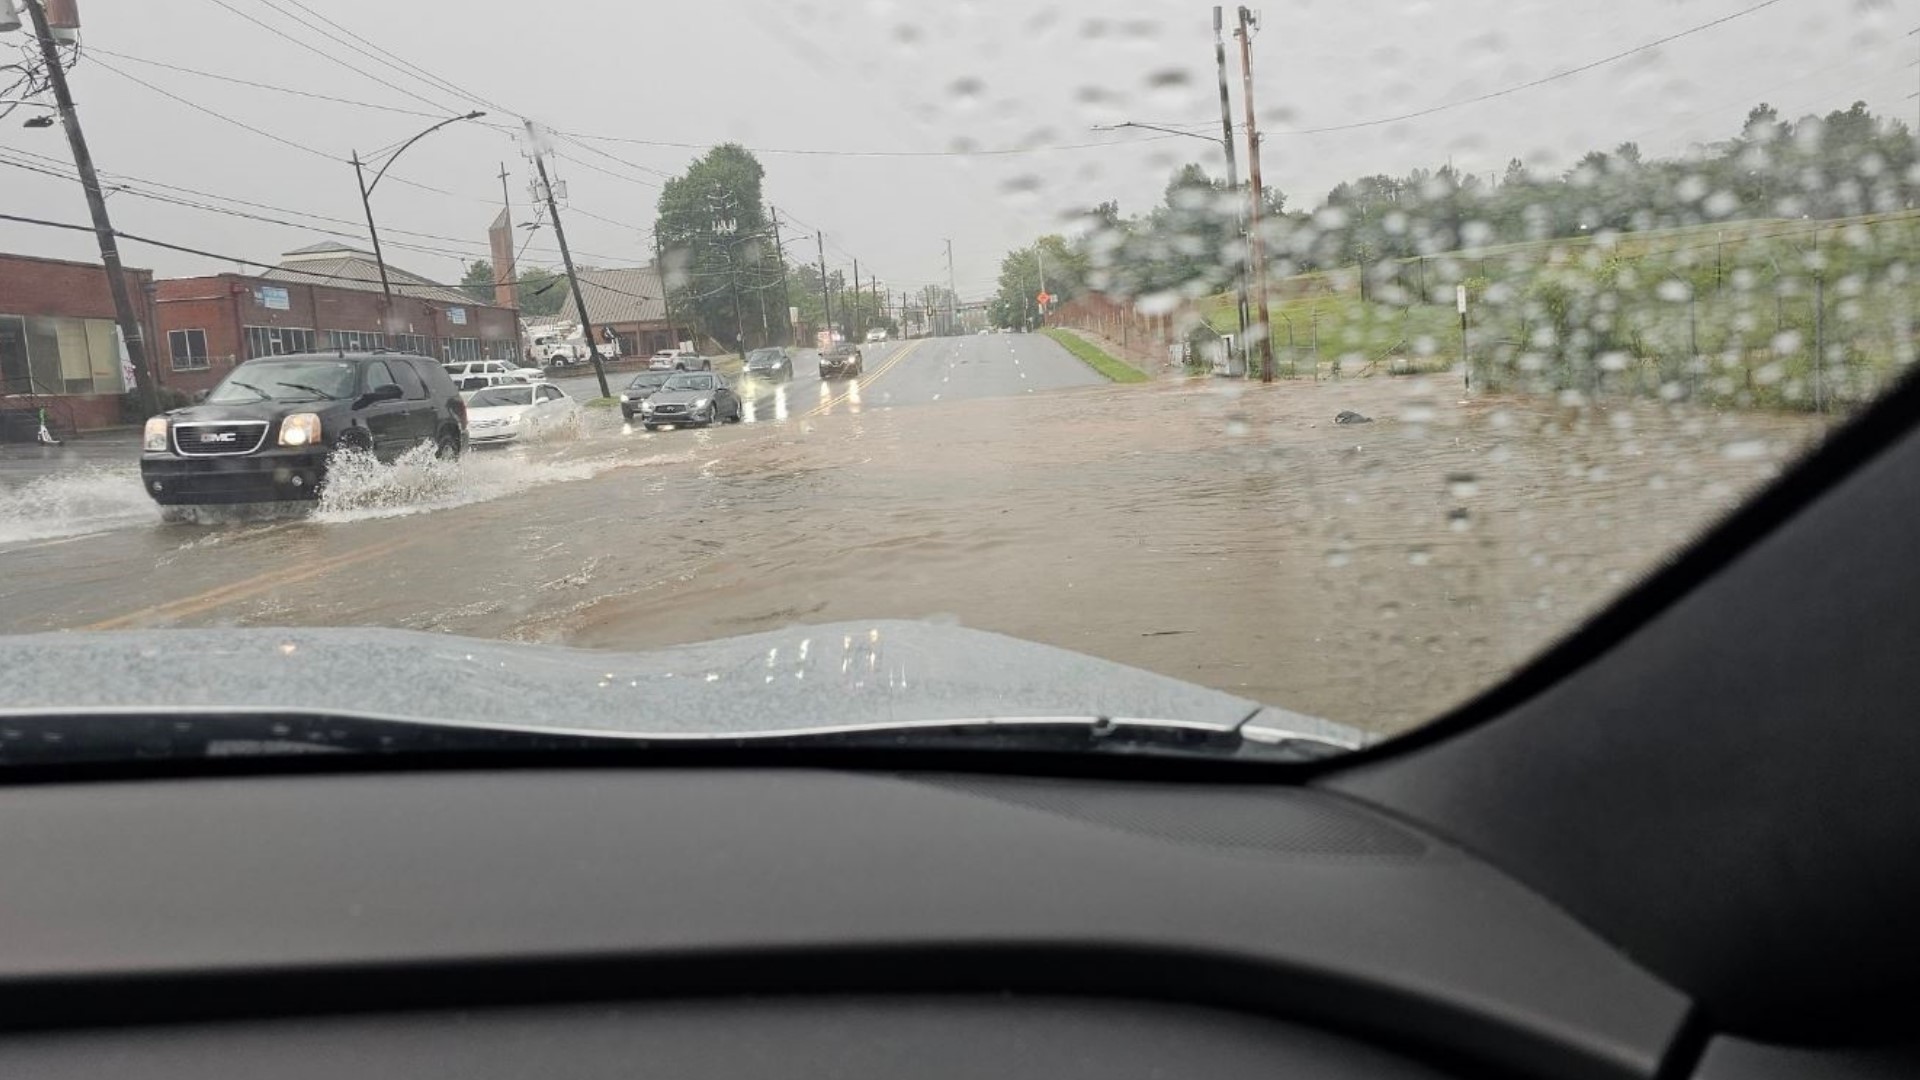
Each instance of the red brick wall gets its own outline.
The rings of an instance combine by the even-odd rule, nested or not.
[[[105,270],[99,265],[0,253],[0,314],[114,320],[115,312]],[[59,397],[59,412],[72,414],[74,427],[85,429],[121,424],[120,395],[81,395]],[[149,287],[154,282],[149,270],[126,268],[124,274],[151,361],[161,356],[155,349],[157,321]],[[164,363],[152,364],[157,371],[159,385],[168,386]],[[164,336],[156,338],[164,349]]]
[[[514,310],[471,304],[457,305],[396,295],[391,316],[382,330],[382,293],[321,285],[278,282],[234,275],[166,280],[158,284],[159,342],[165,350],[168,330],[204,329],[212,366],[201,373],[167,373],[173,384],[190,391],[210,387],[246,357],[245,327],[289,327],[315,330],[317,348],[325,348],[327,330],[416,335],[435,339],[462,337],[519,341],[518,316]],[[263,287],[286,289],[288,302],[286,311],[262,305],[258,290]],[[465,310],[466,325],[454,325],[447,312],[452,306]],[[170,354],[162,351],[163,365],[170,367]]]

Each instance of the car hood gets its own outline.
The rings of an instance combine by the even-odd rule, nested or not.
[[[650,395],[649,400],[657,406],[663,404],[690,404],[704,398],[710,398],[717,392],[713,390],[660,390]]]
[[[633,654],[466,639],[423,632],[359,628],[159,630],[69,633],[0,637],[0,669],[8,672],[9,690],[0,715],[298,710],[427,722],[685,738],[756,735],[990,718],[1098,717],[1160,719],[1225,732],[1267,729],[1354,747],[1365,741],[1358,730],[1070,651],[949,625],[887,620],[802,627]]]
[[[335,405],[336,401],[319,400],[303,402],[256,402],[228,405],[200,404],[173,410],[166,414],[170,422],[179,423],[266,421],[276,421],[294,412],[322,412]]]
[[[468,414],[470,424],[478,421],[492,419],[517,419],[531,410],[532,405],[497,406],[477,407],[469,405]]]

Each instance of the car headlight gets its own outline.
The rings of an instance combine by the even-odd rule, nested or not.
[[[710,403],[710,399],[703,398],[695,401],[692,406],[693,411],[698,411],[707,408]]]
[[[318,445],[322,440],[322,425],[318,415],[311,413],[295,413],[282,420],[280,428],[279,444],[283,446],[299,446]]]
[[[145,426],[143,445],[147,452],[165,452],[168,447],[168,439],[169,421],[163,416],[149,418]]]
[[[641,402],[641,410],[644,412],[652,412],[654,409],[654,404],[651,399]]]
[[[629,403],[630,401],[629,395],[623,393],[618,396],[618,401],[623,404]]]

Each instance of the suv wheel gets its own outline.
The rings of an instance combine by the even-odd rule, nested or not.
[[[457,459],[461,454],[463,449],[461,437],[457,429],[447,428],[442,430],[436,439],[436,457],[443,460]]]

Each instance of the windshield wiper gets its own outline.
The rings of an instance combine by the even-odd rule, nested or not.
[[[0,742],[0,783],[9,767],[163,761],[274,759],[321,754],[378,757],[441,754],[539,753],[559,756],[667,752],[710,754],[719,759],[742,752],[877,751],[913,756],[959,753],[1004,753],[1016,755],[1114,755],[1278,763],[1314,761],[1348,752],[1354,747],[1319,736],[1266,729],[1243,736],[1235,727],[1174,721],[1094,717],[1012,717],[815,728],[757,733],[693,734],[607,731],[422,720],[298,710],[228,710],[188,708],[145,711],[52,711],[4,717],[7,738]]]
[[[260,400],[271,400],[271,395],[251,384],[236,380],[229,380],[226,385],[241,388],[255,393]]]
[[[338,396],[330,394],[325,391],[308,385],[288,382],[277,382],[274,385],[308,392],[326,400],[338,400]]]

